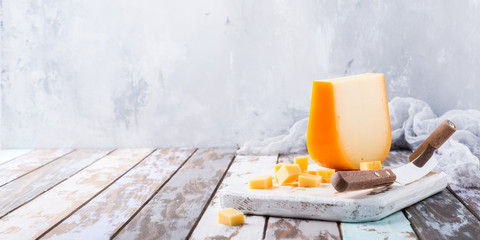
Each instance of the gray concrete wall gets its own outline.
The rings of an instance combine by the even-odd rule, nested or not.
[[[480,108],[480,1],[261,1],[232,0],[181,1],[175,0],[153,1],[58,1],[2,0],[1,59],[0,143],[2,147],[114,147],[137,146],[224,146],[241,144],[246,140],[263,138],[283,133],[297,120],[308,115],[312,81],[334,75],[348,75],[366,72],[382,72],[386,74],[388,99],[397,96],[411,96],[427,101],[439,115],[450,109]]]

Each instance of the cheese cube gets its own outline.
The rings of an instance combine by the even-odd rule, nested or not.
[[[381,162],[379,161],[374,161],[370,162],[361,162],[360,165],[360,170],[377,170],[382,169]]]
[[[384,74],[376,73],[363,74],[332,79],[315,81],[313,83],[310,111],[307,134],[307,146],[310,158],[319,165],[328,168],[339,170],[359,170],[360,162],[371,161],[384,161],[389,153],[391,142],[391,130]]]
[[[331,176],[335,173],[335,170],[333,169],[320,169],[316,171],[317,175],[322,177],[321,182],[324,183],[330,183]]]
[[[297,157],[294,159],[294,163],[299,165],[302,171],[303,173],[303,171],[307,171],[308,165],[308,161],[309,157],[308,156],[304,156],[302,157]]]
[[[275,165],[274,166],[274,175],[275,181],[279,182],[278,181],[278,180],[276,176],[277,171],[281,168],[280,167],[286,164],[289,164],[287,163],[279,163]]]
[[[317,172],[315,171],[302,171],[302,173],[305,173],[313,175],[317,175]]]
[[[244,214],[241,212],[232,208],[226,208],[228,209],[223,209],[217,212],[217,223],[232,226],[242,224],[244,224],[245,220],[244,219]]]
[[[267,175],[263,176],[256,176],[249,180],[249,188],[252,189],[268,189],[273,187],[272,178],[272,176],[270,175]]]
[[[283,185],[286,184],[292,183],[298,180],[298,176],[302,173],[299,165],[297,164],[285,164],[277,171],[276,176],[277,178],[279,183]]]
[[[298,187],[317,187],[320,185],[322,177],[320,176],[308,174],[300,174],[298,177]]]

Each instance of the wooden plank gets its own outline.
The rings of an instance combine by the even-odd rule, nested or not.
[[[113,152],[92,164],[88,167],[31,201],[7,215],[0,220],[0,239],[31,239],[39,237],[48,230],[71,214],[97,194],[107,187],[127,171],[151,153],[155,149],[121,149]]]
[[[268,220],[267,231],[266,229],[265,239],[333,239],[340,239],[337,223],[324,221],[310,220],[287,218],[270,217]]]
[[[422,239],[480,239],[480,221],[454,196],[446,188],[445,190],[425,200],[405,209],[406,213],[418,236]]]
[[[373,222],[359,223],[341,223],[342,235],[344,240],[369,239],[386,239],[393,240],[397,239],[401,240],[406,239],[416,239],[416,235],[412,229],[409,222],[401,211],[399,211],[381,220]]]
[[[0,218],[4,216],[11,211],[29,201],[50,188],[74,174],[107,154],[112,150],[98,150],[84,149],[82,150],[77,150],[60,158],[57,160],[23,176],[18,179],[7,184],[0,188]]]
[[[3,149],[1,150],[0,151],[0,165],[13,159],[27,153],[32,151],[32,149]]]
[[[90,239],[94,236],[97,239],[108,239],[139,209],[184,162],[191,156],[195,149],[159,149],[152,154],[128,172],[109,187],[64,221],[45,235],[42,239]]]
[[[0,165],[0,186],[2,186],[9,182],[18,178],[64,155],[73,151],[69,149],[56,149],[54,150],[35,150],[16,158],[13,160]]]
[[[466,188],[451,184],[448,188],[467,208],[468,209],[478,218],[476,219],[480,219],[480,188]]]
[[[235,149],[200,149],[187,162],[133,219],[114,237],[121,239],[184,239],[189,233],[195,222],[203,210],[218,184],[225,173],[234,156]]]
[[[266,175],[272,173],[273,167],[277,160],[277,156],[264,156],[260,157],[248,156],[237,156],[229,169],[229,170],[219,189],[192,234],[190,239],[262,239],[266,217],[262,216],[246,215],[245,218],[245,224],[237,226],[228,226],[217,224],[217,212],[222,209],[220,202],[220,194],[223,188],[237,184],[239,182],[244,182],[256,175]]]
[[[340,239],[340,235],[337,224],[336,222],[313,220],[287,218],[269,217],[265,237],[267,239],[283,239],[287,238],[292,239]],[[294,158],[298,156],[302,156],[306,154],[282,155],[278,159],[279,163],[287,162],[288,163],[294,163]]]

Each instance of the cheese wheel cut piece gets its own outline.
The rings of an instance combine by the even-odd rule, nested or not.
[[[384,74],[374,73],[366,73],[358,75],[317,81],[313,82],[312,96],[307,135],[307,147],[311,159],[319,165],[328,168],[339,170],[356,170],[360,168],[360,162],[384,161],[389,153],[391,142],[391,131]]]

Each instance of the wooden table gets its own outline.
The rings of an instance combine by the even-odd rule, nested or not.
[[[480,190],[451,186],[436,195],[376,222],[347,223],[248,215],[244,225],[232,227],[216,224],[216,213],[220,208],[217,190],[229,182],[237,172],[238,159],[248,160],[249,156],[236,156],[234,148],[181,148],[159,149],[144,148],[140,149],[99,149],[7,150],[0,150],[0,239],[110,239],[260,239],[464,239],[480,239]],[[261,161],[272,166],[279,161],[292,161],[294,155],[252,157],[250,161]],[[399,164],[409,155],[409,151],[397,151],[390,154],[384,165]]]

